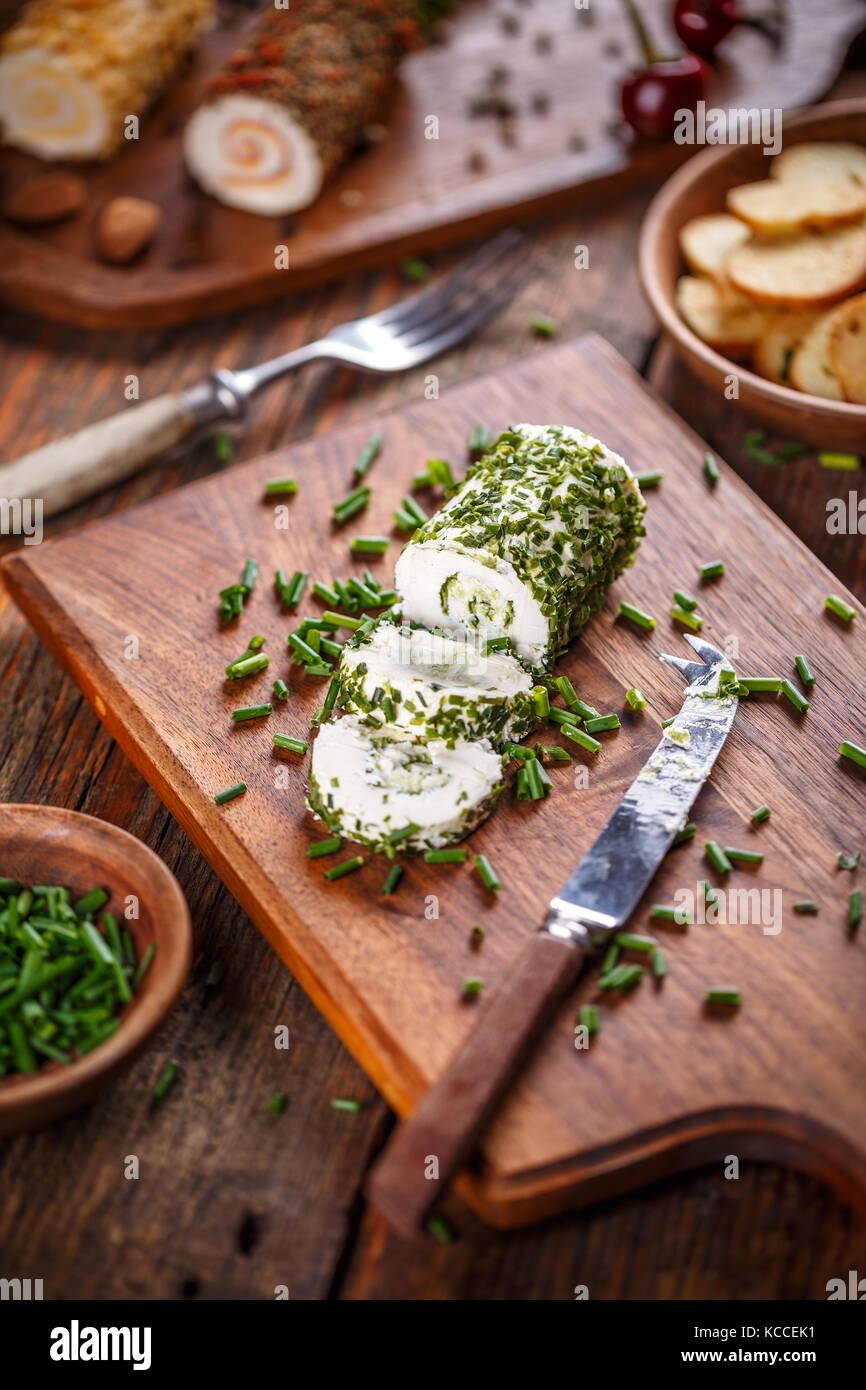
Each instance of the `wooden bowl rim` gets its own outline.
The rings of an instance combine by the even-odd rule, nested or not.
[[[147,885],[141,899],[149,902],[151,887],[156,884],[163,902],[168,901],[169,913],[162,909],[159,920],[169,923],[140,992],[134,996],[137,1006],[111,1038],[72,1064],[33,1075],[14,1074],[0,1079],[0,1117],[7,1119],[19,1109],[24,1110],[40,1103],[51,1104],[53,1114],[58,1100],[79,1090],[92,1093],[101,1075],[115,1071],[141,1047],[170,1011],[183,987],[190,968],[192,953],[192,927],[188,904],[177,880],[161,859],[138,838],[108,821],[63,807],[30,803],[8,803],[0,805],[0,830],[7,821],[32,817],[34,838],[42,829],[56,827],[69,831],[73,843],[77,832],[95,834],[109,843],[112,858],[122,859],[129,868],[142,864],[141,878]]]
[[[643,291],[659,323],[673,339],[722,375],[734,372],[754,393],[780,405],[820,415],[866,429],[866,406],[848,402],[835,402],[773,382],[759,375],[750,368],[722,354],[698,337],[678,314],[672,299],[664,291],[655,268],[659,243],[670,236],[669,226],[672,210],[681,204],[706,171],[722,165],[744,147],[737,145],[721,145],[701,150],[670,176],[654,197],[644,217],[638,243],[638,272]],[[806,108],[793,116],[785,118],[785,133],[843,117],[862,116],[866,124],[866,98],[852,98]]]

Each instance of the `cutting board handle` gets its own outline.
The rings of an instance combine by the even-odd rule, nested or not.
[[[373,1169],[366,1189],[370,1200],[396,1229],[413,1235],[422,1228],[451,1179],[470,1154],[510,1081],[514,1078],[538,1032],[538,1028],[577,977],[585,956],[581,947],[538,932],[529,940],[503,983],[481,1013],[477,1024],[442,1076],[403,1125],[399,1127]]]

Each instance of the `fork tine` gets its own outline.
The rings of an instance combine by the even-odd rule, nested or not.
[[[368,322],[399,332],[419,321],[426,321],[434,317],[442,307],[452,303],[465,288],[475,289],[475,282],[482,276],[486,278],[498,265],[499,273],[503,273],[511,259],[517,259],[517,250],[526,243],[522,233],[507,230],[480,248],[440,283],[406,300],[401,300],[377,314],[369,316]]]
[[[667,663],[675,668],[691,683],[694,677],[705,669],[703,664],[688,661],[684,658],[662,653],[659,658],[663,662]]]
[[[707,641],[692,634],[684,633],[685,639],[706,664],[711,664],[724,660],[724,655]]]
[[[398,336],[401,345],[408,348],[425,346],[429,342],[435,342],[443,338],[467,336],[493,317],[507,304],[519,287],[524,275],[522,268],[515,266],[505,274],[488,290],[476,293],[463,305],[451,303],[434,318],[411,325]]]

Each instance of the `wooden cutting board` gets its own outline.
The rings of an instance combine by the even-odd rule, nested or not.
[[[661,178],[693,151],[687,146],[633,142],[618,124],[620,82],[637,60],[637,47],[619,0],[578,9],[566,0],[535,0],[531,7],[467,0],[439,31],[442,39],[406,59],[388,109],[382,112],[383,141],[349,162],[312,207],[289,219],[262,218],[232,210],[201,194],[186,173],[181,152],[182,126],[201,99],[207,80],[239,45],[254,19],[249,2],[222,5],[219,25],[204,41],[182,78],[141,120],[141,137],[108,164],[83,166],[90,197],[85,212],[71,221],[30,233],[0,221],[0,300],[19,309],[87,327],[154,328],[270,299],[365,267],[432,250],[473,235],[573,204],[576,194],[590,196]],[[830,8],[810,0],[787,0],[783,40],[776,47],[747,27],[724,42],[708,100],[719,107],[793,109],[818,99],[833,82],[852,38],[865,24],[862,0],[839,0]],[[100,207],[119,194],[154,199],[165,213],[157,242],[133,266],[118,269],[101,262],[94,248],[94,224]],[[496,68],[505,72],[500,89],[518,112],[507,144],[493,115],[473,115],[470,107]],[[0,149],[0,177],[5,191],[46,167],[37,159]],[[652,32],[667,52],[680,48],[670,28],[671,0],[652,0],[642,6]],[[275,269],[275,247],[288,247],[290,269]],[[0,16],[10,19],[19,6],[0,0]],[[429,116],[438,118],[438,139],[429,139]]]
[[[349,489],[353,460],[373,428],[370,424],[302,442],[5,560],[2,571],[13,595],[112,732],[393,1105],[406,1114],[474,1023],[475,1007],[460,1000],[463,978],[478,975],[491,992],[550,899],[594,839],[658,739],[660,722],[681,704],[680,679],[657,660],[660,651],[689,652],[668,616],[675,585],[698,592],[698,565],[723,556],[726,576],[699,593],[709,639],[735,650],[740,674],[791,673],[794,653],[807,652],[819,677],[809,713],[801,719],[785,701],[744,701],[710,783],[696,804],[697,840],[670,853],[632,926],[649,930],[648,906],[711,876],[701,848],[707,839],[765,851],[763,868],[733,874],[733,887],[781,890],[781,931],[767,935],[760,924],[658,929],[671,972],[660,988],[645,980],[629,998],[602,1002],[602,1030],[587,1053],[572,1045],[579,1003],[599,999],[592,975],[568,1001],[492,1128],[463,1189],[479,1211],[498,1225],[524,1222],[698,1163],[767,1156],[808,1166],[866,1206],[866,944],[846,931],[847,895],[865,876],[838,869],[835,854],[864,845],[866,778],[836,756],[843,736],[866,745],[866,618],[846,628],[824,613],[824,596],[843,587],[729,469],[711,492],[701,471],[703,444],[599,338],[552,348],[430,400],[402,407],[377,422],[386,442],[370,476],[375,495],[361,523],[333,532],[329,504]],[[411,863],[395,897],[380,896],[388,862],[380,858],[330,886],[304,848],[322,833],[302,807],[306,761],[273,755],[270,736],[277,729],[305,736],[324,685],[291,671],[282,644],[295,621],[278,612],[269,581],[277,566],[326,578],[361,571],[348,554],[351,533],[384,531],[413,474],[434,454],[462,466],[469,429],[483,422],[497,430],[516,420],[573,422],[602,437],[639,471],[662,468],[665,482],[649,496],[648,531],[635,564],[559,667],[597,709],[622,711],[625,689],[637,683],[650,702],[643,716],[626,715],[597,758],[550,768],[555,790],[542,805],[517,803],[512,786],[470,847],[489,856],[505,887],[492,902],[470,868]],[[222,686],[222,669],[254,632],[262,632],[293,697],[264,727],[229,723],[239,693]],[[236,630],[219,630],[216,592],[238,575],[248,554],[262,565],[259,586]],[[277,530],[261,482],[288,473],[299,480],[288,532]],[[743,1009],[724,1019],[704,1012],[704,991],[719,982],[742,989]],[[659,617],[648,636],[614,619],[619,600],[631,600]],[[211,796],[244,777],[247,796],[218,809]],[[748,813],[764,801],[774,810],[769,823],[751,830]],[[797,916],[791,904],[808,896],[822,904],[818,917]],[[396,538],[376,571],[389,580],[400,544]],[[469,945],[476,922],[487,932],[479,951]]]

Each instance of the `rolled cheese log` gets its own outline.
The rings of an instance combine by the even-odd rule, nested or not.
[[[530,730],[538,718],[531,701],[532,678],[516,659],[506,652],[485,653],[484,645],[473,639],[436,633],[382,619],[369,634],[344,646],[337,674],[338,685],[337,704],[368,726],[410,731],[420,737],[445,739],[451,746],[459,739],[517,740]]]
[[[547,667],[603,603],[610,585],[632,561],[642,535],[645,506],[638,484],[623,459],[591,436],[564,426],[519,425],[505,432],[471,469],[453,497],[414,534],[398,559],[394,582],[402,598],[402,616],[430,627],[440,627],[483,640],[509,636],[517,655],[535,667]]]
[[[263,215],[282,215],[296,211],[314,202],[324,181],[359,144],[364,126],[372,121],[393,81],[399,60],[419,30],[415,0],[293,0],[290,10],[272,9],[264,16],[249,42],[209,84],[209,99],[191,117],[184,134],[184,153],[191,173],[204,190],[225,204]]]
[[[384,849],[389,835],[412,825],[412,833],[400,841],[400,849],[411,851],[439,848],[463,839],[490,813],[503,786],[503,761],[486,740],[447,742],[437,738],[427,741],[407,733],[375,731],[348,715],[320,727],[313,747],[307,804],[332,832],[375,849]]]
[[[6,142],[46,159],[105,159],[123,142],[126,117],[141,114],[172,79],[182,60],[214,18],[216,0],[62,0],[28,0],[19,19],[0,41],[0,128]]]

